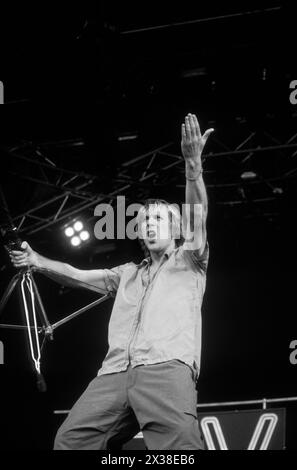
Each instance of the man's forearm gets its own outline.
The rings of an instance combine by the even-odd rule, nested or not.
[[[205,217],[207,216],[208,204],[208,200],[207,195],[206,188],[204,183],[202,170],[201,161],[191,160],[186,162],[186,203],[191,205],[194,204],[201,204],[203,213]]]
[[[64,276],[74,280],[79,280],[79,270],[70,265],[66,263],[49,259],[37,253],[37,262],[35,266],[35,269],[45,274],[54,279],[59,281],[59,276]]]
[[[90,270],[91,269],[84,270],[76,268],[66,263],[49,259],[36,253],[37,257],[37,261],[33,265],[37,271],[43,274],[57,282],[65,286],[76,288],[78,287],[82,287],[101,293],[107,293],[106,284],[106,273],[104,269],[100,269]]]
[[[22,251],[18,250],[11,250],[9,255],[12,263],[15,268],[20,269],[30,267],[35,271],[40,272],[63,285],[74,287],[84,287],[102,293],[106,293],[106,279],[107,275],[105,269],[78,269],[66,263],[47,258],[34,251],[25,240],[22,244]]]

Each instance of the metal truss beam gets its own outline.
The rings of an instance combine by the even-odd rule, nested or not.
[[[233,13],[204,18],[199,18],[194,20],[190,20],[181,22],[174,22],[167,24],[160,25],[135,29],[123,31],[122,30],[121,35],[129,35],[137,33],[152,31],[161,30],[183,26],[186,26],[196,24],[205,23],[213,21],[231,19],[246,16],[256,15],[266,13],[276,12],[281,10],[283,8],[280,6],[275,6],[277,7],[266,8],[248,11],[244,11],[236,13]]]
[[[55,165],[16,153],[15,149],[7,154],[28,164],[42,169],[41,175],[34,176],[14,169],[13,174],[20,177],[55,190],[57,194],[18,215],[13,219],[20,231],[29,234],[34,234],[76,215],[81,212],[95,207],[98,203],[109,200],[113,201],[117,195],[129,195],[129,190],[134,189],[140,195],[144,188],[149,189],[148,183],[153,179],[154,184],[162,184],[162,178],[166,177],[176,187],[183,187],[180,183],[180,174],[184,169],[183,160],[175,143],[169,142],[153,150],[125,162],[120,166],[116,175],[112,180],[112,191],[98,194],[91,185],[95,181],[99,181],[98,176],[57,167]],[[216,150],[205,153],[203,157],[208,190],[216,192],[216,203],[226,205],[232,205],[246,202],[244,197],[240,200],[229,193],[229,201],[224,197],[220,198],[219,191],[232,189],[243,194],[242,186],[250,188],[262,186],[271,192],[275,189],[274,184],[283,181],[288,181],[297,177],[297,165],[294,158],[297,152],[297,132],[283,143],[266,132],[262,132],[260,136],[255,132],[249,132],[233,149],[216,137],[211,141]],[[283,170],[277,176],[263,177],[258,171],[255,179],[244,181],[238,177],[238,171],[246,168],[246,164],[255,154],[271,154],[271,163],[274,157],[282,158]],[[225,159],[233,166],[233,174],[224,173],[215,167],[216,158],[220,160]],[[263,201],[273,200],[280,195],[276,193],[272,197],[268,194],[256,195],[251,199],[256,203]],[[257,139],[256,145],[250,145]]]

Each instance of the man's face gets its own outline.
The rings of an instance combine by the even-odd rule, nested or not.
[[[146,246],[150,252],[154,251],[157,252],[162,251],[167,249],[170,244],[172,239],[171,230],[171,226],[169,214],[167,206],[161,204],[159,205],[151,205],[145,214],[140,222],[139,231],[139,235],[143,240]]]

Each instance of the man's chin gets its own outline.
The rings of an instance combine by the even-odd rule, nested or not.
[[[146,245],[148,250],[153,251],[160,251],[161,248],[160,245],[157,240],[152,240],[146,243]]]

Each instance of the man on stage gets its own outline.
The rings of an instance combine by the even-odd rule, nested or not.
[[[55,449],[83,450],[97,450],[117,448],[132,438],[141,429],[147,449],[188,450],[203,449],[197,416],[197,381],[200,370],[201,340],[201,307],[206,284],[206,275],[209,253],[206,230],[208,204],[202,169],[201,155],[206,142],[213,129],[208,129],[202,136],[196,115],[188,114],[182,126],[181,148],[185,161],[186,189],[186,216],[183,221],[177,208],[163,200],[148,200],[137,214],[138,233],[150,255],[139,264],[129,262],[111,269],[79,270],[67,264],[45,258],[36,252],[24,241],[22,251],[11,251],[11,258],[15,267],[20,268],[29,265],[46,274],[66,276],[71,279],[101,288],[105,292],[112,292],[116,295],[109,325],[109,349],[96,378],[90,384],[71,410],[67,418],[58,431],[55,441]]]

